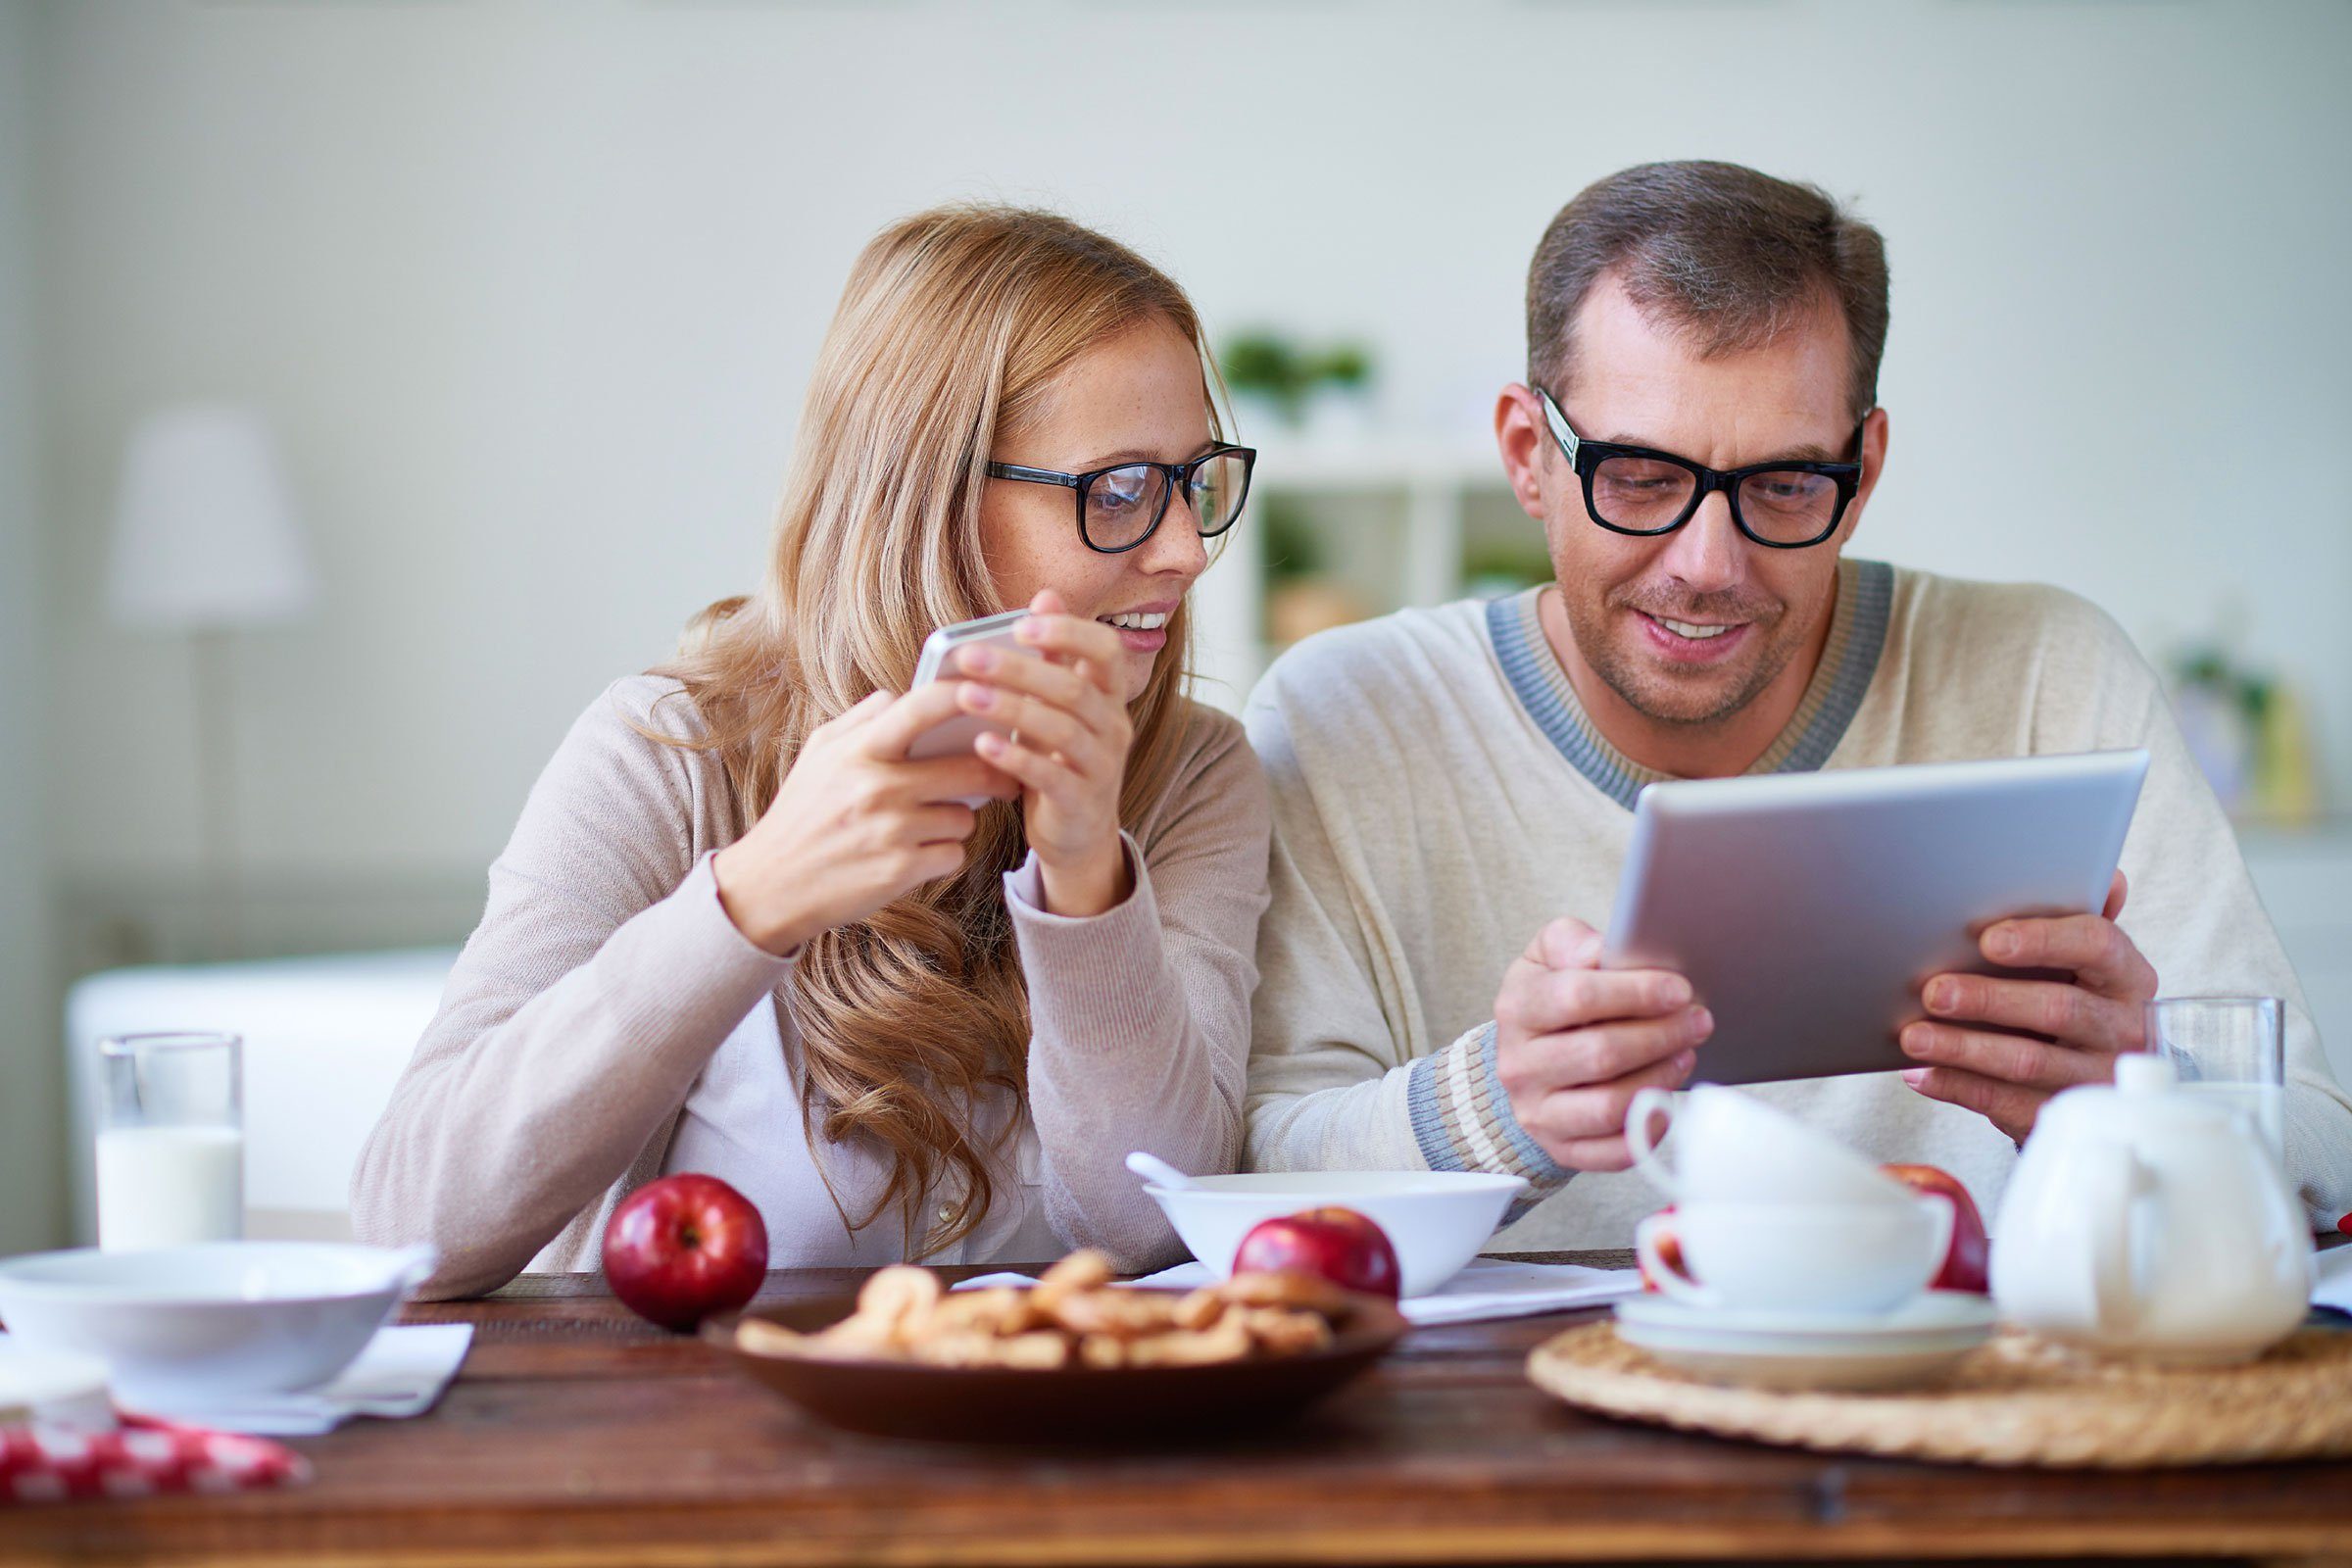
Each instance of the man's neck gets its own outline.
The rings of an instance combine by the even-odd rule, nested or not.
[[[1556,587],[1546,587],[1539,598],[1539,616],[1546,641],[1592,727],[1620,754],[1644,769],[1684,778],[1726,777],[1743,773],[1779,740],[1801,704],[1828,644],[1838,600],[1833,594],[1801,649],[1755,698],[1722,721],[1700,726],[1658,721],[1629,704],[1586,662],[1568,624],[1562,598]]]

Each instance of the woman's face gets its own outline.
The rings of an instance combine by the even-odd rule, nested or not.
[[[1166,625],[1189,587],[1208,564],[1205,546],[1182,491],[1172,494],[1159,525],[1142,545],[1119,554],[1097,553],[1081,538],[1073,490],[1051,484],[993,478],[987,483],[980,519],[982,549],[999,608],[1020,608],[1042,589],[1054,589],[1071,614],[1114,624],[1125,649],[1121,693],[1130,703],[1143,693],[1166,640]],[[1078,474],[1124,462],[1183,463],[1212,446],[1197,350],[1192,342],[1163,318],[1153,318],[1086,352],[1057,376],[1020,429],[1001,433],[992,461]]]

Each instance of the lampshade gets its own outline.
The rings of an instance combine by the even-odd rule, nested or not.
[[[317,590],[274,442],[258,413],[229,406],[182,406],[153,414],[140,423],[125,446],[108,584],[109,611],[125,625],[176,629],[240,626],[296,618],[312,608]]]

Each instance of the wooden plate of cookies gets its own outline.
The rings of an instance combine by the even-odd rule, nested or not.
[[[1407,1329],[1393,1303],[1294,1275],[1244,1275],[1191,1292],[1117,1286],[1100,1255],[1082,1251],[1054,1266],[1032,1287],[950,1291],[925,1269],[896,1265],[872,1276],[858,1297],[798,1303],[708,1323],[702,1334],[751,1376],[819,1419],[850,1430],[882,1436],[981,1443],[1141,1444],[1186,1441],[1261,1426],[1296,1414],[1376,1361]]]

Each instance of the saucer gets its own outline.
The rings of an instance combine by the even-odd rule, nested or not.
[[[1927,1292],[1889,1312],[1869,1315],[1700,1308],[1653,1295],[1628,1299],[1616,1306],[1618,1336],[1665,1364],[1711,1380],[1772,1387],[1860,1389],[1894,1387],[1922,1382],[1941,1373],[1992,1335],[1996,1311],[1989,1298],[1972,1293]]]

